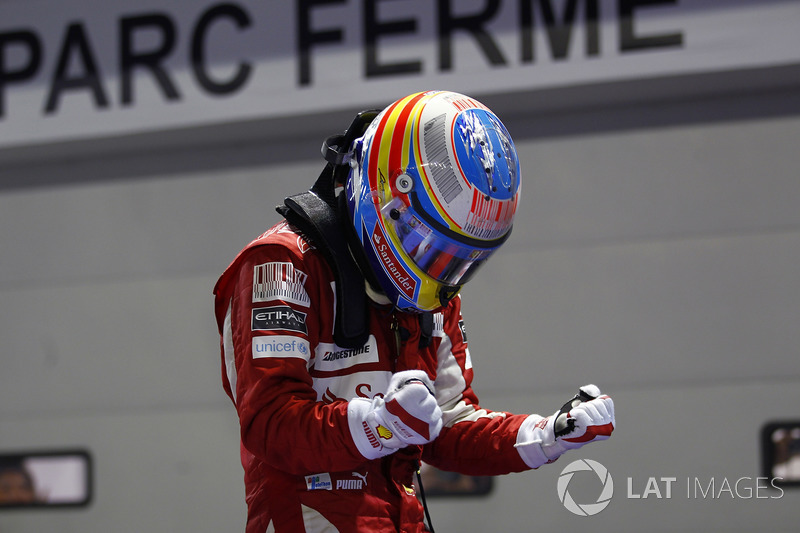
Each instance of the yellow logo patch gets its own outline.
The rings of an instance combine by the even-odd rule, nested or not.
[[[390,439],[393,437],[393,433],[388,429],[382,425],[378,425],[377,430],[379,436],[384,439]]]

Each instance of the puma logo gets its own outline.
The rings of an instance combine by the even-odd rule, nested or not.
[[[366,480],[368,473],[368,472],[364,474],[363,475],[357,472],[353,471],[352,474],[352,475],[361,479],[365,485],[367,484],[367,480]]]
[[[362,490],[367,484],[366,480],[367,474],[363,475],[357,472],[350,472],[354,476],[360,479],[351,479],[337,480],[336,485],[336,490]]]

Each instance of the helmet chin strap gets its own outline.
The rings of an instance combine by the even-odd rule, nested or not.
[[[370,300],[379,305],[392,305],[391,301],[383,292],[375,290],[367,281],[365,284],[366,293]]]
[[[439,292],[438,296],[442,307],[446,307],[452,299],[456,297],[461,290],[461,286],[442,286]]]
[[[363,135],[371,122],[375,119],[380,110],[366,110],[358,113],[350,125],[344,133],[330,136],[322,143],[321,152],[325,160],[333,166],[334,170],[334,185],[344,185],[350,170],[351,147],[354,141]]]
[[[358,238],[355,222],[351,220],[346,203],[345,194],[341,192],[337,199],[338,206],[337,211],[341,221],[342,231],[344,235],[350,255],[353,260],[366,281],[369,288],[373,293],[382,294],[382,290],[379,282],[369,263],[369,261]]]
[[[369,336],[366,295],[363,290],[364,278],[360,269],[355,263],[346,239],[347,231],[343,231],[344,227],[353,224],[342,224],[341,215],[337,211],[332,189],[332,165],[328,164],[310,191],[285,198],[283,205],[277,207],[278,211],[293,225],[324,255],[335,277],[336,303],[336,321],[334,327],[334,339],[337,345],[343,348],[357,348],[363,346]]]

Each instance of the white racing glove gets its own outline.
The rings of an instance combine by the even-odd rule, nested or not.
[[[378,396],[371,400],[364,398],[353,398],[348,405],[348,416],[349,428],[359,452],[367,459],[374,459],[384,456],[409,445],[422,445],[432,441],[437,437],[442,427],[442,412],[436,401],[433,384],[425,372],[420,370],[410,370],[396,373],[391,378],[388,389],[384,397]]]
[[[557,412],[547,418],[534,414],[529,416],[519,428],[515,446],[528,467],[535,468],[553,461],[569,449],[576,449],[588,443],[608,439],[615,428],[615,420],[613,400],[608,395],[602,395],[598,387],[590,384],[580,388],[579,393],[569,401]]]

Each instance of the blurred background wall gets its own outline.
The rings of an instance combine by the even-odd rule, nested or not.
[[[219,274],[246,243],[279,219],[273,208],[286,196],[309,187],[324,164],[318,150],[324,138],[345,128],[355,112],[427,88],[445,88],[476,96],[499,114],[515,139],[523,171],[523,197],[513,236],[462,294],[478,395],[488,409],[550,414],[586,382],[595,382],[616,399],[618,428],[613,438],[535,471],[496,478],[493,491],[483,499],[441,498],[429,501],[436,531],[664,531],[795,531],[800,491],[762,489],[759,432],[767,421],[800,419],[800,97],[800,10],[797,2],[486,1],[194,2],[109,2],[100,14],[89,2],[0,2],[0,332],[0,452],[84,448],[94,457],[94,499],[80,510],[0,510],[0,532],[155,531],[243,531],[245,512],[236,413],[222,389],[211,291]],[[556,488],[561,469],[580,456],[601,462],[613,477],[615,492],[609,507],[593,517],[574,516],[561,505]],[[570,486],[576,499],[598,493]]]

